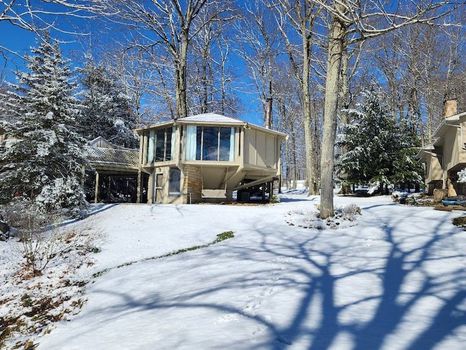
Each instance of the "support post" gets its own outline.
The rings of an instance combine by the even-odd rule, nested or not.
[[[142,195],[142,173],[140,169],[138,170],[137,183],[137,196],[136,203],[141,203]]]
[[[99,192],[100,188],[99,184],[100,180],[100,175],[98,171],[96,171],[95,182],[95,197],[94,202],[97,203],[98,203],[99,199]]]
[[[149,204],[153,204],[154,185],[154,180],[155,172],[151,174],[150,173],[148,184],[148,198],[147,203]]]

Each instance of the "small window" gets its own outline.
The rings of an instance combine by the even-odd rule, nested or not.
[[[180,169],[176,168],[170,168],[169,175],[169,194],[172,195],[176,195],[180,194],[181,177],[181,173]]]

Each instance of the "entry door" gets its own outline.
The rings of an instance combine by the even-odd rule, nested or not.
[[[163,199],[162,191],[163,187],[163,179],[164,181],[163,175],[162,173],[158,173],[156,174],[155,189],[155,203],[162,203]]]

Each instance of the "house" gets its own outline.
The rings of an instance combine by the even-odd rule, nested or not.
[[[420,151],[419,156],[425,165],[425,181],[427,192],[431,195],[435,189],[448,189],[449,195],[462,194],[466,194],[466,184],[458,183],[458,178],[457,173],[466,167],[466,112],[458,113],[457,108],[457,100],[454,99],[445,101],[444,110],[444,118],[433,134],[433,142]]]
[[[237,191],[238,199],[246,201],[257,195],[263,199],[270,198],[273,192],[273,184],[281,175],[281,143],[287,136],[283,133],[268,129],[219,114],[202,114],[141,128],[136,130],[140,138],[139,163],[139,182],[138,193],[143,189],[141,175],[148,174],[147,203],[195,203],[205,201],[217,201],[232,200],[233,192]],[[143,196],[138,194],[139,202]]]
[[[139,177],[139,153],[137,149],[132,149],[126,148],[116,145],[101,137],[97,138],[87,143],[85,147],[89,166],[86,170],[86,178],[85,187],[87,200],[96,203],[100,201],[109,202],[136,202]],[[142,181],[146,180],[147,177],[143,177]],[[143,196],[145,191],[141,190]]]

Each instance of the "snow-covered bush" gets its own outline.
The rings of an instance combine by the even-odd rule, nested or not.
[[[10,236],[10,228],[6,221],[5,221],[3,217],[0,212],[0,241],[6,241]]]
[[[357,215],[361,215],[361,208],[355,204],[349,204],[343,207],[344,208],[337,209],[337,213],[339,212],[341,213],[341,217],[345,220],[349,220],[351,221],[355,220],[356,216]]]
[[[458,181],[456,182],[462,183],[466,183],[466,168],[462,170],[457,173],[458,177]]]
[[[74,217],[80,214],[81,210],[85,207],[86,202],[83,190],[81,185],[76,178],[67,177],[66,179],[60,178],[54,180],[52,184],[44,186],[40,194],[37,196],[36,201],[40,208],[48,212],[60,213]]]
[[[95,230],[93,222],[77,226],[67,227],[61,227],[56,226],[47,230],[36,229],[29,232],[29,237],[24,236],[25,229],[17,230],[24,235],[20,242],[15,239],[5,243],[3,252],[8,251],[8,256],[0,254],[0,349],[35,349],[35,338],[40,335],[49,333],[55,323],[77,313],[85,301],[83,297],[84,287],[88,281],[84,274],[77,272],[83,267],[94,264],[94,253],[98,252],[102,237],[100,232]],[[33,214],[24,216],[29,220],[33,219]],[[28,259],[33,258],[33,262],[25,260],[29,253]]]
[[[361,214],[361,210],[356,204],[350,204],[343,207],[336,208],[334,217],[326,219],[321,219],[317,208],[312,211],[302,210],[292,211],[287,214],[285,221],[291,226],[295,226],[303,228],[320,230],[329,228],[332,229],[342,228],[354,226],[357,224],[357,217]]]

